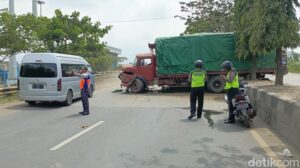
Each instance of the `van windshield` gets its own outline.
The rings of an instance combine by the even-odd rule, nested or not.
[[[30,77],[47,78],[52,78],[57,77],[57,65],[54,63],[24,63],[23,65],[22,63],[20,75],[22,77]]]

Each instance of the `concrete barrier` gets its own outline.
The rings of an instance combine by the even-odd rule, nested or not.
[[[248,92],[251,102],[253,106],[257,111],[258,116],[262,119],[268,124],[284,138],[290,143],[297,147],[300,151],[300,103],[290,99],[278,96],[274,93],[268,92],[265,90],[250,86],[248,88]]]

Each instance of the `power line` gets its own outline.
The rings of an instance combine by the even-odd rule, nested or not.
[[[174,19],[174,16],[170,16],[166,17],[162,17],[150,18],[140,19],[124,20],[107,21],[103,21],[102,23],[110,24],[115,23],[125,23],[140,22],[152,21],[161,20]]]

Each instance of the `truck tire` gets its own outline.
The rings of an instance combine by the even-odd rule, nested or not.
[[[208,85],[209,92],[210,91],[216,93],[220,93],[224,90],[225,82],[220,76],[215,76],[211,78],[210,78],[207,83]]]
[[[129,87],[129,91],[132,93],[140,93],[144,91],[145,90],[145,86],[144,82],[140,79],[139,80],[138,78],[134,80]]]
[[[265,74],[263,74],[257,73],[256,75],[256,79],[265,79]]]

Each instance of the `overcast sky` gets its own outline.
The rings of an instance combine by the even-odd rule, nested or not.
[[[185,29],[184,21],[177,18],[173,18],[175,15],[180,14],[180,8],[179,1],[189,1],[187,0],[43,0],[47,2],[43,7],[43,15],[52,17],[55,9],[61,9],[65,14],[69,14],[75,11],[79,11],[82,16],[85,15],[89,16],[95,21],[101,21],[105,27],[105,25],[113,25],[113,27],[109,34],[105,36],[104,41],[110,45],[122,49],[122,56],[128,57],[131,62],[137,53],[149,52],[147,42],[154,42],[155,38],[163,36],[176,36],[183,32]],[[32,1],[30,0],[15,0],[15,12],[18,14],[22,14],[31,12],[32,8],[31,9]],[[8,7],[8,0],[0,0],[0,9]],[[152,20],[137,22],[121,22],[119,21],[146,20],[152,18],[163,18],[158,20]]]
[[[154,42],[156,37],[167,36],[177,36],[185,30],[184,22],[177,18],[173,18],[175,15],[180,14],[180,6],[178,0],[44,0],[47,2],[43,7],[43,15],[52,17],[55,9],[61,9],[65,14],[69,14],[75,11],[79,11],[83,15],[89,16],[95,21],[101,21],[105,25],[113,25],[112,29],[106,37],[105,35],[104,41],[110,45],[122,49],[122,56],[126,56],[132,61],[137,53],[149,52],[148,42]],[[31,9],[32,0],[15,0],[15,12],[18,14],[22,14],[31,12],[32,8]],[[3,8],[8,7],[8,0],[0,0],[0,9]],[[131,22],[118,22],[121,21],[127,21],[129,20],[149,20],[149,21]],[[158,20],[150,20],[153,18],[162,18]]]

